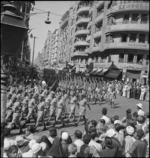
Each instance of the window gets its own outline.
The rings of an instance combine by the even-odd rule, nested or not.
[[[106,43],[109,43],[110,39],[110,36],[108,34],[106,37]]]
[[[147,55],[146,61],[146,65],[150,64],[149,63],[149,55]]]
[[[122,37],[122,42],[127,42],[127,34],[123,34]]]
[[[131,34],[130,37],[130,42],[134,42],[132,43],[136,42],[136,34]]]
[[[134,54],[129,54],[128,57],[128,62],[131,62],[132,63],[134,59]]]
[[[132,16],[132,21],[130,22],[134,23],[137,23],[139,18],[139,17],[138,13],[133,13]]]
[[[145,43],[146,37],[146,35],[144,34],[140,34],[139,39],[139,43]]]
[[[124,62],[124,54],[119,54],[119,62]]]
[[[137,54],[137,63],[142,64],[143,62],[143,55],[139,54],[138,56]]]
[[[141,17],[141,23],[148,23],[148,15],[146,14],[142,14]]]
[[[128,23],[129,21],[129,14],[125,14],[124,16],[123,23]]]

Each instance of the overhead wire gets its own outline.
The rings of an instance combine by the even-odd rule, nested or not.
[[[44,10],[34,7],[34,9],[45,12],[50,12],[45,10]],[[52,12],[49,13],[57,16],[63,16]]]

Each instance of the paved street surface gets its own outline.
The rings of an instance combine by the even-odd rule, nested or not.
[[[103,107],[107,107],[108,109],[108,116],[111,117],[115,115],[119,115],[120,118],[124,116],[125,116],[126,110],[126,109],[131,108],[133,113],[134,112],[136,111],[136,104],[138,103],[142,103],[143,105],[143,110],[146,112],[150,111],[149,110],[149,102],[145,101],[141,101],[133,99],[128,99],[124,97],[120,96],[117,96],[117,98],[115,102],[116,106],[117,107],[113,109],[109,107],[111,106],[109,105],[104,102],[103,103],[94,105],[96,104],[91,105],[91,112],[87,107],[87,116],[88,120],[95,119],[95,120],[99,120],[101,117],[102,116],[101,111]],[[83,121],[82,123],[81,121],[78,127],[76,127],[75,128],[74,123],[70,123],[64,128],[61,127],[60,128],[61,124],[56,125],[56,127],[58,130],[58,137],[61,131],[68,131],[71,136],[73,136],[74,131],[77,129],[84,131]],[[47,135],[48,137],[48,130],[44,131],[42,131],[43,126],[41,126],[37,128],[37,132],[34,133],[37,135]],[[15,129],[11,131],[11,138],[14,139],[15,139],[16,135],[18,135],[18,131],[19,130]],[[78,109],[77,107],[76,114],[77,116],[78,114]],[[35,124],[31,122],[30,124],[33,125]],[[24,122],[23,120],[22,123]],[[28,123],[27,125],[29,125]]]

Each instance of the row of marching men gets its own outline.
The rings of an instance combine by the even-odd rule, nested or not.
[[[52,124],[52,118],[54,118],[54,122],[53,125],[56,125],[60,120],[63,126],[69,123],[72,116],[75,122],[75,115],[76,107],[80,108],[79,109],[79,116],[77,122],[74,123],[76,127],[79,123],[82,116],[86,124],[87,119],[86,118],[86,106],[91,110],[90,105],[92,102],[97,103],[97,101],[102,102],[100,101],[106,100],[113,104],[113,100],[115,92],[111,86],[107,85],[101,85],[97,83],[92,83],[88,84],[87,82],[79,83],[64,81],[60,81],[59,85],[56,91],[52,91],[52,87],[46,87],[40,88],[36,84],[33,88],[26,86],[20,85],[10,86],[8,91],[7,108],[6,119],[6,123],[11,129],[17,126],[20,130],[19,133],[22,133],[22,128],[26,126],[32,119],[35,121],[35,130],[42,121],[44,127],[43,130],[45,130],[47,125]],[[22,125],[21,120],[26,120]],[[68,106],[70,108],[68,116]]]

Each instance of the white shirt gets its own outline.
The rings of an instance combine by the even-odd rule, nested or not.
[[[80,152],[80,150],[81,146],[85,143],[80,139],[78,139],[74,141],[74,143],[77,147],[77,151]]]
[[[51,143],[52,145],[53,143],[53,142],[55,139],[51,137],[48,138]]]
[[[101,152],[102,148],[102,146],[98,143],[93,140],[91,140],[89,144],[89,146],[92,146],[90,147],[94,146],[97,150],[97,151]]]
[[[46,85],[46,83],[43,79],[42,84],[42,85]]]
[[[33,154],[32,150],[29,150],[29,151],[22,154],[22,156],[23,158],[32,157],[33,155]]]
[[[3,158],[8,158],[7,154],[4,152],[3,154]]]
[[[137,113],[138,113],[139,116],[144,116],[145,114],[146,113],[142,110],[140,108]]]
[[[103,115],[101,119],[104,119],[105,120],[105,124],[108,125],[110,122],[110,120],[107,116]]]

